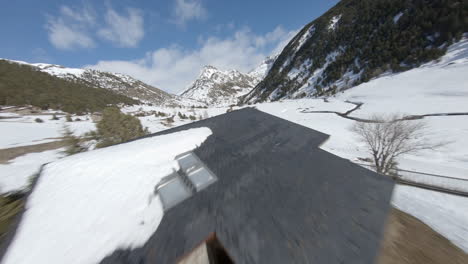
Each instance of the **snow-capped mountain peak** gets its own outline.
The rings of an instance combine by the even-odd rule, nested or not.
[[[223,105],[236,104],[239,97],[251,91],[264,77],[270,69],[277,56],[271,56],[273,57],[268,57],[257,67],[248,73],[243,73],[235,69],[227,70],[224,71],[210,65],[204,66],[201,70],[199,77],[185,90],[180,94],[182,97],[194,99],[208,104]]]
[[[210,78],[213,74],[219,71],[216,67],[209,65],[202,67],[202,69],[200,75],[200,77]]]
[[[252,70],[248,73],[249,75],[256,78],[260,81],[267,75],[273,64],[276,59],[277,59],[278,55],[272,55],[274,56],[269,56],[265,58],[265,59],[259,66]]]

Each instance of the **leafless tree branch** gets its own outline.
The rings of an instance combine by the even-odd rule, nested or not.
[[[375,168],[378,173],[387,174],[391,174],[395,172],[398,158],[404,155],[430,149],[433,150],[447,144],[442,142],[435,143],[431,142],[426,139],[427,133],[427,125],[421,120],[405,120],[399,115],[393,114],[391,115],[373,115],[371,118],[372,122],[357,122],[351,127],[351,131],[358,135],[362,142],[364,142],[370,154],[372,155]]]

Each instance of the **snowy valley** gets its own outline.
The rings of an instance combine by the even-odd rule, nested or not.
[[[349,115],[353,117],[365,118],[374,113],[390,113],[399,112],[408,115],[418,115],[444,113],[467,113],[468,89],[465,74],[468,70],[468,40],[465,39],[451,47],[443,58],[407,72],[383,76],[332,97],[315,99],[282,100],[275,102],[260,103],[246,107],[254,107],[260,110],[325,133],[331,136],[322,149],[357,163],[368,154],[364,147],[348,129],[355,121],[330,113],[320,113],[320,111],[328,111],[345,112],[356,107],[351,102],[359,102],[363,105]],[[400,167],[403,169],[467,179],[468,171],[468,142],[465,135],[468,131],[467,115],[451,116],[440,115],[423,118],[431,131],[426,140],[447,140],[451,143],[439,150],[422,152],[417,155],[410,155],[400,160]],[[396,207],[417,217],[445,236],[458,246],[468,252],[468,230],[466,226],[468,215],[464,209],[468,207],[468,199],[446,194],[399,185],[394,192],[393,202]],[[72,117],[83,121],[66,122],[63,115],[59,120],[50,120],[51,115],[15,115],[4,110],[1,114],[0,126],[3,132],[2,148],[8,148],[45,143],[59,139],[64,125],[69,126],[77,136],[95,128],[90,115]],[[163,107],[144,105],[122,108],[124,112],[138,116],[143,125],[153,133],[192,121],[178,117],[177,112],[201,118],[207,118],[225,113],[230,107],[191,108],[187,107]],[[0,165],[2,192],[21,190],[28,186],[29,178],[40,168],[41,164],[63,158],[62,148],[40,152],[34,152],[7,161]],[[156,117],[148,113],[159,111],[175,116],[174,123],[168,124],[165,117]],[[33,120],[39,116],[45,121],[39,124]]]
[[[449,18],[460,3],[439,8],[436,2],[412,1],[366,1],[342,0],[334,7],[298,31],[278,55],[277,49],[262,61],[264,54],[246,68],[261,62],[249,72],[212,65],[202,66],[198,77],[176,95],[127,75],[86,68],[69,68],[59,65],[0,59],[0,205],[6,207],[5,222],[1,222],[0,243],[8,242],[8,250],[0,251],[0,260],[2,264],[58,263],[114,263],[101,261],[110,256],[122,256],[132,251],[144,251],[167,214],[163,194],[157,189],[175,179],[183,183],[172,193],[178,202],[195,197],[201,201],[209,200],[179,161],[184,157],[193,157],[191,174],[205,170],[201,177],[212,177],[210,184],[221,182],[195,151],[208,142],[222,142],[219,152],[207,148],[214,161],[242,174],[245,166],[221,156],[227,153],[257,162],[248,151],[236,151],[235,145],[252,145],[252,149],[273,153],[282,147],[316,165],[319,156],[307,156],[309,149],[332,156],[344,164],[341,176],[348,181],[342,186],[365,185],[367,180],[352,178],[345,168],[356,168],[364,175],[379,176],[390,188],[372,188],[366,195],[387,192],[386,205],[418,219],[432,232],[449,246],[468,259],[468,32]],[[418,134],[420,140],[436,146],[402,154],[395,162],[395,174],[379,173],[368,145],[352,128],[359,123],[378,123],[374,117],[392,115],[402,118],[387,123],[403,122],[423,124],[424,133]],[[219,120],[223,117],[253,110],[271,118],[324,136],[325,140],[313,147],[294,129],[291,137],[274,137],[261,129],[289,133],[288,126],[267,126],[248,115],[243,126],[263,132],[248,138],[242,129],[222,139],[202,120]],[[300,200],[294,193],[301,180],[291,184],[282,182],[292,170],[278,169],[285,178],[261,180],[251,178],[231,184],[234,199],[245,193],[272,195]],[[369,218],[379,214],[357,204],[353,209],[339,203],[337,196],[321,197],[315,195],[318,201],[337,206],[312,218],[302,217],[312,226],[333,210],[354,210]],[[241,229],[250,235],[240,238],[234,237],[235,242],[260,241],[241,219],[245,216],[231,208],[225,196],[219,195]],[[341,221],[352,222],[353,228],[363,230],[370,227],[347,216],[323,227],[326,240],[340,232],[350,234],[333,225]],[[265,219],[252,223],[279,228],[291,224],[274,220],[277,207],[294,207],[273,204]],[[212,221],[202,214],[214,208],[215,213],[222,212],[218,207],[197,207],[203,217],[182,216],[195,222]],[[320,176],[320,187],[328,191],[339,181]],[[231,129],[244,119],[237,117],[220,125]],[[110,109],[118,114],[109,118],[115,127],[103,121],[105,113]],[[111,144],[102,145],[104,136],[99,130],[110,132]],[[288,234],[293,242],[292,248],[303,246],[295,234]],[[251,174],[270,173],[275,169],[259,167]],[[349,236],[350,252],[360,252],[354,240]],[[259,190],[248,187],[255,179],[263,185]],[[300,163],[298,173],[313,176],[315,168],[302,172]],[[371,232],[370,238],[360,237],[366,244],[378,235]],[[270,188],[275,184],[281,185],[286,193]],[[376,208],[377,202],[369,195],[370,205]],[[349,192],[349,200],[354,199],[360,195]],[[169,220],[167,230],[177,229]],[[129,263],[145,261],[130,257]],[[70,146],[80,149],[69,153]],[[195,128],[180,127],[191,123]],[[330,170],[330,165],[317,174]],[[343,196],[348,195],[340,186]]]

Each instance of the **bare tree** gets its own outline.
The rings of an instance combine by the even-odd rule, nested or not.
[[[365,143],[367,148],[373,159],[373,165],[378,173],[390,175],[396,173],[397,163],[397,158],[403,155],[429,149],[434,149],[443,145],[445,143],[437,143],[429,142],[425,136],[427,136],[427,128],[426,123],[421,120],[406,120],[399,115],[394,114],[392,115],[373,115],[368,122],[356,122],[351,129],[354,133],[358,135],[361,141]]]

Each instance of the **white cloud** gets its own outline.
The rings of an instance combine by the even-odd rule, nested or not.
[[[127,14],[120,14],[112,8],[108,8],[104,17],[104,26],[100,27],[94,10],[90,7],[76,8],[72,8],[68,6],[61,6],[58,16],[47,16],[46,29],[48,33],[49,40],[56,48],[68,50],[76,48],[90,48],[96,45],[95,39],[97,36],[103,39],[111,42],[120,47],[135,47],[141,41],[144,36],[144,27],[143,14],[139,9],[127,8]]]
[[[89,67],[101,70],[127,74],[154,86],[165,90],[169,92],[176,93],[180,92],[188,86],[198,75],[202,67],[206,65],[212,65],[221,69],[236,69],[247,73],[261,63],[264,58],[274,52],[280,52],[283,47],[294,35],[297,31],[285,31],[282,27],[278,27],[274,30],[264,35],[256,35],[247,28],[236,31],[231,37],[224,39],[215,37],[201,38],[199,48],[192,50],[187,50],[177,45],[173,45],[167,48],[161,48],[147,53],[145,57],[134,61],[100,61],[95,65]]]
[[[74,10],[71,8],[66,6],[62,6],[58,17],[48,16],[47,19],[46,28],[48,32],[49,41],[57,48],[62,49],[85,48],[93,47],[95,43],[89,33],[88,29],[95,24],[95,19],[94,12],[89,8],[84,8],[80,10]]]
[[[203,6],[200,0],[176,0],[174,10],[174,20],[176,24],[183,26],[185,25],[185,23],[191,20],[204,19],[207,15],[207,10]]]
[[[127,10],[128,16],[118,14],[114,9],[108,9],[105,18],[106,26],[98,31],[98,35],[103,38],[121,47],[135,47],[142,39],[144,37],[143,16],[141,10],[131,8]]]

